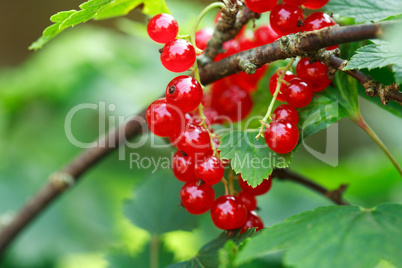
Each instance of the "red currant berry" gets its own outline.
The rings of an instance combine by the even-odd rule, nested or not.
[[[257,203],[256,197],[250,193],[245,191],[242,191],[238,193],[238,197],[241,203],[245,206],[248,211],[252,211],[252,210],[256,209]]]
[[[313,92],[311,86],[306,82],[302,79],[297,77],[289,81],[289,85],[285,88],[283,93],[287,102],[292,106],[296,108],[300,108],[304,107],[310,103],[312,99],[313,95]]]
[[[195,156],[200,156],[205,154],[209,154],[211,151],[210,138],[209,134],[205,128],[201,126],[193,124],[189,124],[186,128],[178,137],[174,137],[176,141],[177,148],[192,156],[197,155]]]
[[[259,216],[255,211],[248,211],[247,219],[244,225],[243,225],[240,233],[242,233],[246,231],[247,229],[252,228],[256,228],[256,230],[257,232],[262,229],[264,228],[264,224],[262,220]]]
[[[288,121],[282,120],[278,121],[270,122],[269,127],[265,128],[264,137],[266,142],[269,148],[273,151],[280,154],[285,154],[290,152],[296,147],[298,140],[299,136],[299,132],[296,126]]]
[[[261,26],[255,30],[255,35],[254,33],[255,39],[255,43],[256,41],[257,46],[259,46],[271,43],[281,37],[279,34],[274,31],[270,25],[270,24],[266,25]]]
[[[195,173],[196,177],[204,181],[206,184],[211,185],[218,184],[216,183],[220,182],[224,174],[224,167],[220,159],[214,156],[209,156],[205,158],[200,162],[197,161],[195,168]]]
[[[211,38],[213,34],[213,29],[211,28],[204,28],[206,29],[202,29],[196,32],[195,37],[195,41],[196,45],[199,49],[203,50],[206,48],[207,44],[207,43]]]
[[[208,211],[211,207],[214,201],[215,195],[213,188],[209,185],[205,184],[202,184],[198,186],[196,182],[188,182],[181,188],[180,195],[181,201],[183,206],[189,213],[197,215],[202,214]]]
[[[231,40],[224,42],[222,46],[225,52],[217,55],[214,60],[216,62],[236,53],[240,51],[240,46],[239,42],[235,39],[231,39]]]
[[[304,7],[308,9],[319,9],[326,5],[329,1],[330,0],[311,0],[303,4]]]
[[[229,195],[223,195],[216,199],[213,204],[210,211],[212,220],[215,225],[219,228],[225,230],[230,230],[239,228],[243,226],[246,221],[247,217],[247,211],[243,204],[239,201],[237,197]]]
[[[272,121],[286,120],[294,124],[296,126],[299,120],[299,115],[295,108],[290,105],[286,104],[285,104],[278,106],[274,111],[272,117]]]
[[[233,121],[239,121],[246,117],[250,112],[252,108],[253,104],[251,97],[248,92],[237,85],[231,83],[230,79],[225,79],[223,82],[217,83],[217,85],[213,87],[211,107],[212,107],[221,115],[225,116],[229,119]]]
[[[272,185],[272,179],[270,175],[268,178],[269,179],[264,179],[261,183],[254,188],[247,183],[247,182],[243,180],[241,176],[239,176],[239,184],[242,190],[253,195],[262,195],[268,192],[270,189]]]
[[[265,72],[268,66],[267,64],[257,69],[257,71],[253,74],[248,74],[244,72],[243,72],[236,74],[230,76],[230,80],[234,82],[232,83],[237,85],[246,91],[250,93],[255,91],[256,90],[257,90],[258,83],[261,79]]]
[[[300,28],[300,23],[303,19],[303,14],[301,9],[297,6],[286,4],[277,4],[272,10],[270,16],[270,22],[271,26],[277,34],[285,35],[293,33],[299,32]]]
[[[163,99],[158,99],[151,103],[147,109],[146,113],[146,117],[149,128],[152,133],[158,136],[165,137],[169,137],[174,132],[181,127],[181,120],[182,116],[177,108],[171,105],[167,104],[166,99],[162,98]]]
[[[189,76],[185,75],[182,75],[175,78],[167,85],[166,92],[166,98],[167,102],[178,107],[183,113],[189,112],[193,110],[198,107],[202,100],[203,95],[203,91],[201,86],[197,80]]]
[[[282,0],[286,3],[292,5],[301,5],[307,2],[309,0]]]
[[[323,90],[328,87],[331,81],[327,76],[327,66],[323,63],[317,61],[311,64],[308,58],[304,58],[299,61],[296,67],[297,76],[307,81],[312,87],[313,92],[318,92]]]
[[[269,89],[272,95],[275,93],[277,85],[277,80],[279,77],[278,73],[276,71],[271,77],[269,83]],[[276,99],[279,101],[284,102],[285,102],[285,98],[283,95],[284,90],[286,86],[286,84],[282,82],[281,82],[279,94],[278,94]],[[288,70],[283,78],[286,82],[288,82],[292,79],[296,77],[292,72],[289,71]],[[279,74],[282,74],[282,71],[280,71]]]
[[[165,45],[161,54],[161,61],[163,66],[168,70],[174,72],[183,72],[189,69],[194,63],[196,59],[196,53],[194,47],[187,41],[180,39],[176,39],[169,42]]]
[[[252,11],[258,13],[263,13],[272,10],[277,3],[278,0],[245,0],[245,5]]]
[[[172,162],[172,169],[175,176],[178,180],[185,182],[197,181],[197,178],[194,171],[195,165],[193,158],[187,155],[186,155],[179,151],[178,151],[173,155]]]
[[[178,33],[178,25],[176,21],[172,15],[166,14],[162,13],[164,14],[159,14],[155,16],[148,22],[147,27],[147,31],[150,38],[154,41],[160,43],[166,43],[176,38],[176,37]]]
[[[318,30],[323,28],[332,26],[336,24],[334,20],[328,15],[322,12],[315,12],[310,15],[304,20],[303,31],[311,31]],[[335,46],[328,47],[327,50],[330,50],[335,49],[339,47],[339,45],[335,45]]]

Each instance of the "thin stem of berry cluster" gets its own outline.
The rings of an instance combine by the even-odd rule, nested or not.
[[[257,139],[260,137],[264,137],[263,132],[264,132],[264,128],[267,124],[268,119],[271,119],[271,116],[272,112],[275,102],[280,90],[282,82],[287,84],[287,82],[283,80],[284,77],[287,71],[291,69],[294,61],[293,57],[285,67],[279,68],[275,71],[279,74],[277,81],[276,89],[272,99],[268,108],[266,114],[262,120],[260,120],[261,125],[259,128],[259,132],[255,138]],[[282,73],[279,72],[282,71]]]

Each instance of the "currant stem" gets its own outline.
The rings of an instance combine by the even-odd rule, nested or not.
[[[214,142],[213,140],[213,136],[215,136],[210,132],[209,128],[206,123],[206,117],[204,113],[204,107],[201,102],[201,105],[200,103],[199,107],[198,107],[201,120],[201,125],[207,130],[208,134],[209,134],[211,147],[213,151],[213,156],[220,158],[220,157]]]
[[[281,83],[285,81],[283,79],[287,71],[291,69],[294,61],[293,57],[286,66],[282,68],[277,68],[277,72],[282,70],[282,72],[279,76],[277,80],[277,84],[276,89],[273,95],[273,97],[269,106],[266,114],[262,120],[260,120],[261,125],[259,128],[259,132],[257,136],[254,138],[258,139],[260,137],[264,137],[263,132],[269,118],[270,118],[275,102],[280,90],[281,84]]]
[[[364,130],[377,144],[381,149],[384,152],[395,167],[400,175],[402,176],[402,170],[396,160],[386,146],[377,135],[374,131],[365,121],[360,114],[357,118],[353,118],[352,120]]]
[[[224,185],[225,191],[225,195],[229,195],[230,191],[229,193],[228,186],[228,182],[225,178],[221,178],[223,179],[221,180]]]
[[[229,176],[228,174],[229,182],[229,193],[232,195],[236,192],[234,188],[234,174],[233,169],[230,169]]]

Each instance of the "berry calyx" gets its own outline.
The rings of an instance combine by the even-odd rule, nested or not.
[[[214,156],[208,156],[201,162],[197,162],[195,168],[195,173],[196,177],[204,181],[206,184],[211,185],[217,184],[222,178],[224,174],[224,168],[223,164],[220,160],[220,159]]]
[[[264,224],[262,220],[259,216],[255,211],[248,211],[247,219],[244,225],[243,225],[240,233],[242,233],[246,231],[247,229],[252,228],[256,228],[256,232],[264,228]]]
[[[181,181],[186,182],[197,181],[197,178],[194,171],[195,165],[194,160],[191,156],[186,155],[179,151],[178,151],[173,155],[172,162],[172,170],[176,178]]]
[[[330,0],[311,0],[303,4],[304,7],[308,9],[319,9],[326,5],[329,1]]]
[[[243,204],[239,201],[237,197],[230,195],[223,195],[216,199],[213,204],[210,210],[212,222],[219,228],[225,230],[230,230],[239,228],[243,226],[246,221],[247,217],[247,211]]]
[[[238,197],[240,201],[246,208],[249,211],[255,210],[257,206],[257,201],[254,194],[253,196],[251,193],[244,191],[242,191],[238,193]]]
[[[245,0],[245,5],[252,11],[258,13],[263,13],[272,10],[277,3],[278,0]]]
[[[325,64],[318,61],[311,63],[308,58],[302,58],[298,63],[296,67],[297,76],[307,81],[311,85],[313,92],[318,92],[323,90],[328,87],[331,81],[327,76],[327,67]]]
[[[163,66],[168,70],[174,72],[183,72],[189,69],[194,63],[196,59],[196,53],[194,47],[187,41],[180,39],[176,39],[169,42],[165,45],[161,54],[161,61]]]
[[[166,90],[166,98],[167,102],[178,107],[183,113],[189,112],[193,110],[198,107],[202,100],[203,95],[203,91],[201,86],[197,80],[190,76],[182,75],[175,78],[167,85]]]
[[[186,182],[181,189],[180,194],[181,202],[183,206],[189,213],[197,215],[202,214],[208,211],[211,207],[214,202],[215,194],[213,188],[209,185],[205,184],[197,185],[197,182]]]
[[[146,117],[149,128],[152,133],[158,136],[164,137],[168,137],[172,135],[172,133],[176,131],[181,128],[181,115],[178,109],[173,106],[168,104],[164,98],[156,100],[149,105],[146,112]]]
[[[270,17],[270,23],[275,32],[282,35],[287,35],[293,33],[300,32],[300,23],[303,19],[303,15],[302,11],[299,7],[294,5],[290,5],[285,3],[286,4],[279,4],[274,7],[271,12]]]
[[[147,31],[150,38],[154,41],[158,43],[166,43],[176,38],[178,31],[178,25],[174,17],[169,14],[162,13],[157,15],[150,19],[147,25]]]
[[[290,105],[296,108],[300,108],[304,107],[310,103],[312,99],[313,95],[313,92],[311,86],[306,82],[302,79],[297,77],[289,81],[289,85],[284,89],[283,95],[284,95],[286,100],[289,104]]]
[[[270,175],[268,178],[269,179],[264,179],[261,183],[254,188],[247,183],[247,182],[243,180],[241,176],[239,176],[239,185],[243,191],[249,193],[253,195],[262,195],[266,193],[271,189],[272,185],[272,179]]]
[[[294,124],[296,126],[299,120],[299,115],[295,108],[290,105],[286,104],[285,104],[278,106],[274,111],[272,117],[272,121],[286,120]]]
[[[182,133],[180,133],[178,137],[173,138],[178,149],[183,151],[189,155],[194,156],[200,157],[202,155],[207,154],[211,152],[210,137],[208,131],[203,127],[198,125],[192,124],[188,124]]]
[[[204,50],[206,47],[208,42],[211,38],[213,34],[213,29],[211,28],[205,28],[196,32],[195,37],[195,43],[198,49]]]
[[[296,126],[288,121],[284,120],[270,122],[269,127],[265,128],[264,137],[266,142],[269,148],[273,151],[280,154],[285,154],[290,152],[296,147],[298,140],[299,136],[299,132]]]
[[[272,95],[275,93],[277,85],[277,78],[278,80],[280,73],[281,75],[283,71],[279,71],[279,75],[278,72],[276,72],[272,75],[269,81],[269,89]],[[286,101],[284,96],[283,93],[286,86],[286,84],[282,81],[280,85],[280,90],[276,98],[279,101],[284,102]],[[296,77],[292,72],[288,71],[284,74],[283,80],[287,82]]]

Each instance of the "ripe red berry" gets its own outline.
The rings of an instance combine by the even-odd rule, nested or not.
[[[251,193],[244,191],[242,191],[238,193],[238,197],[240,201],[246,208],[249,211],[255,210],[257,206],[257,201],[255,195],[252,195]]]
[[[190,156],[186,155],[179,151],[178,151],[173,155],[172,162],[172,169],[175,176],[178,180],[185,182],[197,181],[197,177],[196,177],[194,169],[195,169],[195,164],[194,159]]]
[[[204,157],[203,161],[197,161],[196,165],[195,166],[195,173],[196,177],[204,181],[206,184],[211,185],[218,184],[216,183],[220,182],[224,174],[224,168],[223,164],[220,160],[220,159],[214,156],[209,156],[205,158]]]
[[[165,45],[161,54],[161,61],[163,66],[168,70],[174,72],[183,72],[189,69],[194,63],[196,59],[196,53],[194,47],[187,41],[180,39],[176,39],[169,42]]]
[[[211,28],[205,28],[196,32],[195,37],[195,41],[196,45],[199,49],[203,50],[206,48],[207,44],[207,43],[211,38],[213,34],[213,29]]]
[[[200,157],[202,155],[207,154],[211,152],[210,138],[209,134],[205,128],[201,126],[193,124],[188,124],[182,133],[180,133],[178,137],[174,137],[175,143],[178,149],[183,151],[188,155]]]
[[[166,43],[176,38],[176,37],[178,33],[178,25],[176,21],[172,15],[162,13],[155,16],[148,22],[147,27],[147,31],[150,38],[154,41],[160,43]]]
[[[147,109],[146,114],[147,121],[150,131],[154,134],[158,136],[164,137],[168,137],[172,135],[172,133],[181,128],[181,122],[182,114],[180,114],[180,110],[175,107],[171,105],[167,104],[166,99],[162,98],[158,99],[151,103]]]
[[[221,115],[225,116],[229,119],[233,121],[239,121],[246,117],[250,112],[252,108],[253,104],[251,97],[248,92],[237,85],[231,83],[230,79],[225,79],[221,82],[219,82],[213,86],[213,89],[211,101],[211,106]]]
[[[271,77],[269,83],[269,89],[272,95],[275,93],[277,85],[277,80],[279,76],[277,72],[275,72]],[[286,84],[282,82],[281,82],[279,94],[278,94],[276,99],[279,101],[284,102],[286,101],[284,96],[283,93],[286,86]],[[289,71],[288,70],[283,78],[286,82],[288,82],[292,79],[296,77],[295,76],[292,72]],[[280,71],[279,74],[282,74],[282,71]]]
[[[298,32],[301,30],[300,25],[303,19],[303,15],[302,11],[298,6],[286,4],[277,4],[272,10],[270,16],[270,22],[271,26],[277,34],[285,35]]]
[[[266,142],[269,148],[273,151],[280,154],[285,154],[290,152],[296,147],[298,140],[299,136],[299,132],[296,126],[288,121],[282,120],[278,121],[270,122],[269,127],[265,128],[264,137]]]
[[[311,64],[308,58],[304,58],[299,61],[296,68],[297,76],[305,80],[311,85],[313,92],[318,92],[323,90],[328,87],[331,81],[327,76],[327,66],[322,63],[317,61]]]
[[[310,15],[304,20],[303,31],[311,31],[318,30],[323,28],[332,26],[336,24],[334,20],[328,15],[322,12],[315,12]],[[335,46],[328,47],[327,50],[337,49],[335,48],[339,47],[339,45],[335,45]]]
[[[229,195],[223,195],[216,199],[213,204],[210,210],[212,222],[219,228],[225,230],[230,230],[239,228],[243,226],[246,221],[247,217],[247,211],[243,204],[239,201],[237,197]]]
[[[310,103],[312,99],[313,95],[313,92],[311,86],[306,82],[302,79],[297,77],[289,81],[289,85],[285,88],[283,93],[287,102],[292,106],[296,108],[300,108],[304,107]]]
[[[257,30],[256,28],[254,35],[256,44],[259,46],[271,43],[281,37],[279,34],[274,31],[270,25],[271,24],[269,24],[258,27]]]
[[[258,68],[256,72],[253,74],[248,74],[244,72],[243,72],[236,74],[230,76],[230,80],[235,84],[236,84],[240,87],[246,91],[250,93],[255,91],[256,90],[257,90],[258,83],[265,73],[266,69],[268,68],[268,64],[264,64],[261,68]]]
[[[292,5],[301,5],[307,2],[309,0],[282,0],[286,3]]]
[[[274,111],[272,117],[272,121],[286,120],[294,124],[296,126],[299,120],[299,115],[295,108],[290,105],[286,104],[285,104],[278,106]]]
[[[244,0],[245,4],[250,10],[255,12],[258,13],[263,13],[272,10],[277,3],[278,0]]]
[[[198,107],[202,100],[203,95],[203,91],[201,86],[197,80],[190,76],[182,75],[175,78],[167,85],[166,90],[166,99],[169,104],[175,105],[184,113],[189,112],[193,110]]]
[[[244,225],[243,225],[240,233],[242,233],[246,231],[247,229],[252,228],[256,228],[256,230],[257,232],[262,229],[264,228],[264,224],[262,220],[259,216],[255,211],[248,211],[247,219]]]
[[[308,9],[319,9],[326,5],[329,1],[330,0],[311,0],[303,4],[304,7]]]
[[[214,201],[215,195],[213,188],[209,185],[205,184],[202,184],[198,186],[196,182],[188,182],[181,188],[180,195],[181,201],[183,206],[189,213],[198,215],[207,212],[211,207]]]
[[[247,182],[243,180],[241,176],[239,176],[239,185],[243,191],[244,191],[253,195],[262,195],[268,192],[270,189],[272,185],[272,179],[270,175],[268,178],[269,179],[264,179],[261,183],[254,188],[247,183]]]

